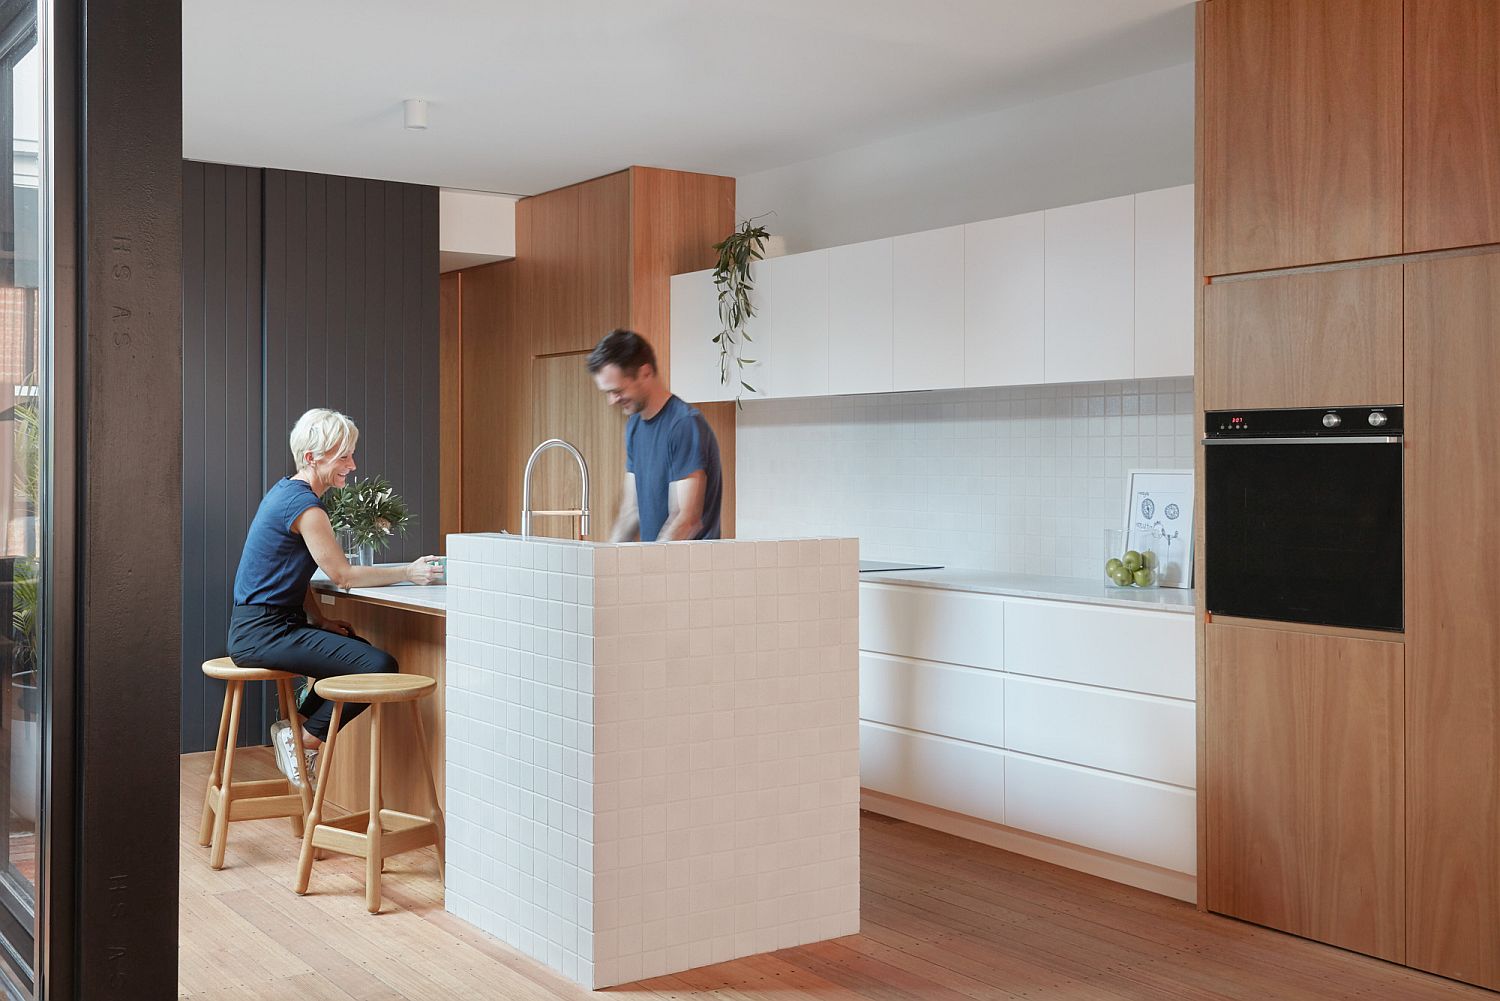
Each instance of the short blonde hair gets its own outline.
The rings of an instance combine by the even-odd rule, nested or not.
[[[357,444],[359,430],[350,418],[334,410],[320,408],[307,411],[297,421],[290,434],[289,442],[298,473],[309,467],[306,456],[310,452],[315,462],[331,455],[340,456],[352,452]]]

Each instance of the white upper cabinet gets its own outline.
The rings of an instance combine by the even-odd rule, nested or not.
[[[777,363],[771,378],[772,386],[762,388],[753,377],[749,381],[770,396],[781,398],[828,395],[829,391],[829,251],[816,251],[768,260],[762,265],[775,291],[774,300],[763,314],[763,326],[772,329],[777,348]],[[760,347],[758,340],[751,347]]]
[[[1186,185],[1136,194],[1135,247],[1135,378],[1156,378],[1193,375],[1194,358],[1194,185]]]
[[[1134,230],[1135,196],[1125,196],[1045,211],[1045,381],[1052,383],[1071,383],[1134,378]]]
[[[835,394],[881,393],[893,391],[893,240],[886,239],[832,248],[828,253],[829,281],[828,337],[829,349],[828,392]]]
[[[734,399],[734,387],[722,384],[719,373],[719,347],[711,341],[720,328],[716,288],[712,280],[712,270],[705,270],[671,277],[669,382],[673,392],[686,401],[697,403]]]
[[[1044,381],[1043,349],[1044,333],[1044,214],[1039,212],[965,225],[965,304],[964,385],[972,387],[1035,384]]]
[[[959,226],[896,237],[893,241],[893,388],[898,391],[947,388],[964,385],[964,226]]]

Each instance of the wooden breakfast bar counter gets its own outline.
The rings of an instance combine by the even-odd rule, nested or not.
[[[313,583],[324,617],[349,621],[357,634],[395,657],[402,672],[433,677],[437,683],[434,694],[418,703],[434,773],[432,778],[441,803],[445,797],[446,674],[445,667],[446,587],[407,585],[341,590],[326,579],[315,578]],[[420,756],[414,752],[416,735],[406,712],[390,714],[384,722],[383,787],[387,807],[420,813],[429,799]],[[329,803],[343,810],[357,812],[368,808],[369,714],[363,714],[340,731],[336,756],[326,795]]]

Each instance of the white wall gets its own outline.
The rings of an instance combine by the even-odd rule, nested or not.
[[[737,210],[741,218],[774,211],[766,227],[786,237],[787,251],[793,253],[1188,183],[1193,180],[1194,126],[1194,72],[1190,63],[971,118],[737,179]]]
[[[948,566],[1102,580],[1105,529],[1123,527],[1127,470],[1191,468],[1194,448],[1191,378],[746,402],[736,424],[737,537],[858,536],[863,559],[937,561]]]

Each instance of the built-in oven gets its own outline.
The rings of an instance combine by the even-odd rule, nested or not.
[[[1205,605],[1211,614],[1310,624],[1401,631],[1403,627],[1403,564],[1402,410],[1400,406],[1218,411],[1205,414]]]

